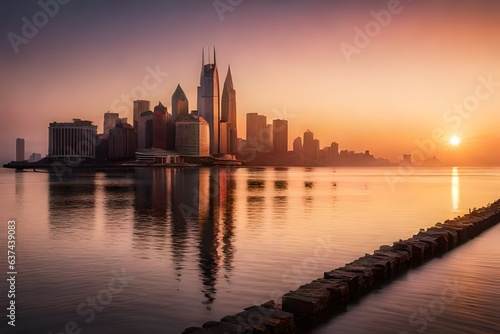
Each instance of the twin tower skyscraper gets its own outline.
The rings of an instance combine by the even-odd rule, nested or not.
[[[210,61],[210,50],[208,50],[208,63],[205,63],[205,49],[202,50],[202,65],[197,100],[198,115],[202,117],[207,121],[210,131],[210,155],[231,154],[236,154],[237,150],[237,126],[236,103],[236,92],[233,85],[230,67],[228,67],[227,75],[225,80],[221,98],[220,99],[219,81],[216,58],[215,47],[213,53],[213,62]]]

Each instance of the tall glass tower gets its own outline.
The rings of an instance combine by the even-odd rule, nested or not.
[[[220,104],[219,95],[219,82],[218,73],[216,65],[216,58],[215,49],[214,47],[213,59],[213,63],[210,63],[210,57],[207,64],[205,64],[204,48],[202,51],[202,67],[200,79],[200,85],[198,88],[198,101],[197,99],[198,114],[204,118],[209,125],[210,133],[210,154],[214,155],[219,154],[220,150],[219,141]]]

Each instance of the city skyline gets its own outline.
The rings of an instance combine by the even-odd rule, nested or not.
[[[108,110],[132,121],[132,100],[123,97],[146,88],[146,95],[137,97],[151,102],[161,101],[171,111],[170,97],[179,83],[184,89],[187,99],[195,103],[200,49],[204,46],[216,47],[220,55],[217,66],[224,71],[230,64],[235,87],[238,92],[237,118],[242,121],[247,113],[255,112],[273,119],[289,119],[288,149],[292,147],[293,140],[309,127],[325,147],[333,140],[356,151],[370,150],[374,155],[397,161],[429,141],[433,141],[433,153],[444,161],[461,165],[497,165],[499,158],[490,154],[499,143],[495,128],[499,116],[495,113],[499,98],[498,46],[487,41],[497,40],[500,28],[495,18],[500,6],[492,1],[467,2],[463,1],[421,2],[403,2],[387,24],[361,48],[346,49],[345,45],[355,45],[357,28],[364,28],[369,22],[377,22],[372,12],[380,13],[388,8],[388,1],[328,4],[317,2],[295,2],[290,7],[279,2],[243,2],[221,16],[210,2],[177,4],[120,2],[90,3],[71,2],[60,6],[58,13],[25,44],[19,44],[17,54],[8,38],[4,38],[0,53],[7,65],[6,76],[10,79],[2,82],[2,97],[7,111],[1,129],[0,159],[5,162],[15,159],[13,141],[19,137],[26,138],[26,152],[47,152],[47,124],[54,121],[66,122],[74,117],[93,120],[102,133],[103,116]],[[40,8],[35,1],[19,4],[5,2],[1,26],[5,36],[11,32],[21,34],[24,16],[30,20]],[[433,140],[433,131],[441,127],[446,137],[457,135],[463,139],[459,148]],[[32,107],[34,102],[37,111],[27,119],[16,116]],[[484,97],[478,106],[461,107],[473,102],[477,90]],[[239,121],[237,133],[245,133],[244,122]],[[82,11],[86,13],[92,24],[78,17]],[[262,25],[251,29],[258,18]],[[347,62],[345,50],[352,51]],[[263,35],[267,30],[277,32]],[[132,23],[134,15],[140,18]]]

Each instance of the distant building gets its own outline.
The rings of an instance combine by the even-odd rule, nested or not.
[[[218,72],[216,64],[216,56],[214,48],[213,59],[213,63],[205,64],[204,49],[202,53],[202,66],[200,80],[200,85],[198,88],[198,114],[208,123],[210,131],[210,154],[219,154],[219,133],[220,111],[219,88],[219,81]]]
[[[17,138],[16,141],[16,161],[24,161],[25,159],[25,142],[24,138]]]
[[[164,105],[160,102],[154,109],[153,122],[153,142],[152,147],[167,150],[167,108],[163,106]]]
[[[30,156],[28,161],[34,163],[32,162],[36,162],[42,159],[42,157],[40,153],[32,153]]]
[[[409,164],[413,163],[412,162],[412,158],[411,154],[404,154],[403,157],[403,161]]]
[[[303,143],[303,148],[305,157],[307,160],[311,160],[316,158],[315,153],[315,149],[314,136],[313,132],[308,129],[304,134],[303,137],[304,138]]]
[[[338,157],[339,155],[339,144],[333,141],[330,147],[330,153],[332,157]]]
[[[233,86],[231,71],[230,67],[228,67],[228,72],[224,84],[221,101],[221,120],[228,123],[229,130],[228,145],[228,149],[226,153],[235,154],[237,151],[237,124],[236,101],[236,92]]]
[[[318,139],[314,139],[314,157],[316,160],[319,156],[320,150],[320,141]]]
[[[135,153],[137,148],[137,135],[136,131],[134,127],[118,119],[114,128],[110,129],[109,133],[108,144],[108,159],[124,159],[131,158],[135,157]]]
[[[262,139],[263,147],[258,150],[260,151],[264,151],[266,152],[273,151],[273,125],[271,124],[267,124],[263,132],[261,137]]]
[[[108,139],[109,135],[109,130],[114,127],[119,117],[119,113],[112,113],[108,112],[104,114],[103,134],[103,139]]]
[[[138,125],[140,116],[143,112],[150,110],[150,101],[142,100],[137,100],[133,102],[133,125],[136,130],[138,129]]]
[[[139,150],[151,148],[153,145],[153,119],[154,115],[152,111],[146,111],[141,114],[139,119],[137,135],[138,135],[138,148]]]
[[[73,122],[60,123],[54,122],[49,124],[49,157],[58,158],[79,158],[83,159],[90,158],[95,158],[95,146],[96,142],[97,126],[93,125],[91,121],[77,119],[73,119]]]
[[[297,137],[293,142],[293,152],[297,153],[301,153],[303,152],[303,148],[302,141],[301,137]]]
[[[279,154],[286,154],[288,151],[288,121],[283,119],[277,119],[273,121],[273,149],[274,153]]]
[[[189,112],[188,113],[189,104],[186,95],[180,85],[179,83],[172,96],[172,115],[167,114],[167,150],[175,150],[175,136],[176,127],[175,123],[176,119],[179,119],[188,116]]]
[[[266,126],[267,122],[266,120],[266,116],[262,115],[258,115],[257,113],[247,113],[246,118],[246,134],[247,148],[253,148],[259,151],[264,151],[265,144],[264,142],[264,138],[266,130]]]
[[[180,85],[179,83],[175,91],[172,96],[172,116],[175,120],[176,119],[188,116],[189,112],[188,110],[189,106],[188,100],[183,90]]]
[[[247,147],[247,141],[245,139],[241,138],[237,138],[237,152],[239,152],[243,150]]]
[[[175,148],[179,155],[194,156],[210,156],[210,130],[208,122],[201,117],[193,113],[176,121],[176,138],[175,142],[176,144]]]

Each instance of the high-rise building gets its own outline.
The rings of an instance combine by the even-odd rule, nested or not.
[[[236,92],[234,88],[232,79],[231,70],[228,66],[228,72],[224,84],[221,101],[221,120],[227,122],[229,127],[228,148],[228,153],[232,154],[236,154],[237,150],[237,124],[236,101]]]
[[[273,121],[273,150],[275,154],[286,154],[288,151],[288,121],[283,119],[277,119]]]
[[[180,155],[195,156],[210,156],[210,131],[208,123],[202,117],[194,113],[176,120],[176,132],[175,149]]]
[[[133,125],[136,130],[138,129],[138,124],[140,116],[143,112],[150,110],[150,101],[142,100],[137,100],[133,102]]]
[[[198,99],[197,103],[198,107],[198,114],[207,121],[210,131],[210,154],[218,154],[220,149],[219,144],[219,131],[220,111],[219,88],[219,82],[218,73],[216,65],[216,58],[215,49],[214,47],[213,63],[210,63],[210,58],[208,64],[205,64],[204,49],[202,53],[202,67],[200,79],[200,85],[198,88]]]
[[[108,159],[119,159],[132,158],[135,156],[135,152],[137,148],[137,134],[135,128],[120,119],[116,121],[116,126],[109,130],[108,147]]]
[[[314,139],[313,144],[314,142],[314,153],[313,157],[316,159],[320,158],[319,157],[320,149],[320,143],[319,139]]]
[[[24,138],[17,138],[16,141],[16,161],[24,161],[25,159],[25,142]]]
[[[108,139],[109,135],[109,130],[114,127],[119,117],[119,114],[117,113],[110,113],[108,110],[108,112],[104,114],[103,134],[103,139]]]
[[[306,158],[310,160],[315,158],[314,134],[309,129],[304,133],[303,137],[304,137],[303,143],[304,154]]]
[[[219,132],[220,140],[219,139],[220,145],[220,153],[222,154],[226,154],[230,153],[229,149],[230,141],[230,126],[228,122],[222,121],[221,120],[219,128]]]
[[[150,148],[153,146],[153,119],[154,115],[152,111],[145,111],[140,115],[138,129],[138,149],[142,150]]]
[[[160,102],[154,109],[153,122],[153,140],[152,147],[167,150],[167,108],[163,106],[164,105]]]
[[[266,116],[255,113],[247,113],[246,118],[246,135],[247,147],[250,148],[256,149],[260,151],[265,151],[266,121]]]
[[[177,118],[188,116],[189,112],[188,111],[189,106],[188,104],[188,100],[183,90],[180,85],[179,83],[175,91],[172,96],[172,117],[175,119],[179,119]]]
[[[302,153],[303,151],[302,139],[301,137],[297,137],[293,142],[293,151],[296,153]]]
[[[95,158],[95,150],[96,142],[97,126],[92,125],[92,121],[88,121],[74,118],[72,123],[60,123],[54,122],[49,124],[49,149],[48,156],[55,158],[78,158],[82,159],[89,158]]]
[[[332,156],[334,157],[338,157],[339,155],[339,144],[335,142],[333,142],[330,147],[331,147],[330,151]]]

